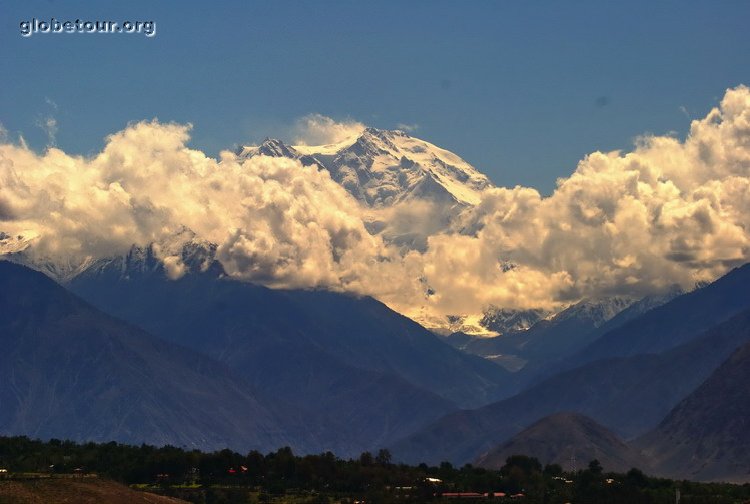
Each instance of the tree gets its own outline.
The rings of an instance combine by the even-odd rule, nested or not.
[[[371,453],[366,451],[367,452],[364,452],[360,455],[359,460],[360,464],[364,467],[368,467],[373,465],[374,461],[374,459]]]
[[[538,459],[522,455],[514,455],[506,458],[506,464],[501,468],[500,472],[504,477],[505,483],[509,491],[513,493],[520,491],[533,482],[536,487],[541,480],[542,466]]]
[[[552,477],[561,476],[563,472],[562,467],[558,464],[547,464],[544,468],[544,475]]]
[[[646,477],[641,470],[635,468],[631,468],[626,475],[625,480],[628,485],[638,488],[643,488],[647,486],[648,482]]]
[[[603,472],[603,468],[598,460],[599,459],[595,459],[591,461],[590,460],[588,467],[590,472],[595,475],[601,475]]]
[[[380,449],[375,459],[377,464],[383,466],[387,466],[391,464],[392,457],[390,451],[386,449]]]

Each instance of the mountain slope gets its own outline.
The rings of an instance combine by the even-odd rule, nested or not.
[[[106,263],[99,263],[67,284],[69,288],[96,305],[159,336],[186,345],[226,364],[260,391],[298,409],[301,415],[317,418],[324,429],[318,433],[333,442],[328,448],[345,457],[385,446],[424,427],[460,405],[467,406],[485,404],[502,397],[510,386],[508,373],[495,364],[459,352],[422,327],[370,298],[359,298],[323,291],[280,291],[223,278],[220,267],[192,268],[193,272],[174,282],[166,278],[162,266],[146,250]],[[349,437],[336,435],[340,432],[350,433]]]
[[[653,309],[665,304],[686,292],[678,286],[674,286],[667,291],[661,294],[648,295],[632,303],[628,302],[626,306],[609,318],[589,321],[587,325],[582,325],[580,333],[573,336],[571,343],[566,345],[563,350],[555,355],[547,353],[544,358],[530,361],[521,371],[518,376],[519,384],[532,385],[541,381],[546,378],[563,371],[576,367],[576,354],[606,334]],[[575,325],[571,328],[569,323],[563,329],[575,329]],[[559,335],[555,335],[559,340]]]
[[[706,380],[703,384],[674,408],[654,431],[641,438],[637,443],[647,455],[654,459],[657,470],[664,475],[700,480],[719,480],[739,482],[750,482],[750,391],[747,386],[750,381],[750,343],[739,349]]]
[[[638,451],[630,447],[619,438],[604,427],[591,419],[579,414],[563,412],[551,415],[540,420],[501,445],[479,457],[474,464],[490,469],[501,469],[508,457],[520,454],[535,457],[543,464],[558,464],[565,469],[574,470],[571,466],[572,457],[582,466],[596,458],[607,471],[626,472],[633,467],[643,468],[647,466]]]
[[[632,304],[634,300],[626,298],[609,298],[597,301],[585,300],[571,306],[548,319],[539,320],[525,330],[510,331],[497,337],[485,338],[475,338],[463,346],[463,350],[477,355],[490,356],[499,354],[515,356],[529,362],[534,367],[543,366],[546,362],[564,357],[574,353],[591,341],[588,335]],[[488,321],[492,320],[491,315]]]
[[[162,341],[100,312],[69,293],[42,274],[12,263],[0,261],[0,389],[0,432],[34,436],[106,441],[114,439],[122,442],[184,445],[208,449],[223,447],[270,449],[293,442],[284,429],[294,430],[294,419],[271,409],[245,384],[221,365],[196,353]],[[311,442],[306,448],[316,448]]]
[[[657,424],[671,408],[696,388],[738,347],[750,341],[750,308],[705,333],[695,340],[658,355],[641,355],[597,361],[556,375],[508,399],[474,410],[467,410],[451,414],[419,432],[395,444],[393,450],[395,456],[410,462],[450,460],[457,463],[463,463],[501,443],[537,419],[560,411],[571,411],[584,414],[622,435],[629,437],[642,433]]]
[[[665,304],[657,307],[603,335],[564,364],[568,368],[603,358],[661,352],[677,346],[690,340],[710,327],[727,319],[746,308],[750,307],[750,289],[746,288],[750,281],[750,263],[732,270],[709,285],[677,297]]]
[[[254,380],[269,380],[255,365],[267,367],[271,365],[263,353],[276,353],[281,360],[286,352],[295,355],[300,347],[326,360],[366,371],[387,373],[462,406],[483,404],[501,396],[510,376],[499,367],[480,358],[463,354],[417,324],[369,297],[357,297],[324,291],[293,291],[275,290],[206,273],[186,275],[177,281],[169,280],[158,263],[151,270],[132,263],[125,274],[118,263],[112,265],[80,275],[68,284],[70,289],[101,308],[167,339],[171,339],[216,357]],[[299,365],[290,366],[283,360],[273,363],[277,377],[263,386],[276,387],[286,372],[298,373]]]

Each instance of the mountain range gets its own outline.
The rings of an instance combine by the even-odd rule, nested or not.
[[[335,440],[327,447],[341,454],[358,454],[362,451],[382,447],[459,407],[477,406],[507,395],[512,388],[512,375],[489,361],[457,351],[437,336],[371,298],[320,291],[274,290],[226,278],[217,262],[205,269],[205,256],[197,245],[185,259],[194,272],[178,280],[170,280],[151,249],[134,248],[127,256],[110,261],[100,261],[65,285],[72,291],[99,308],[148,331],[155,336],[192,349],[223,364],[255,388],[295,408],[309,417],[318,418]],[[353,443],[345,436],[336,437],[339,432],[352,432]]]
[[[452,316],[429,321],[429,330],[370,297],[315,289],[273,289],[230,278],[215,258],[217,245],[200,239],[187,228],[163,243],[135,244],[122,256],[90,258],[78,263],[33,259],[33,238],[0,233],[0,310],[0,433],[87,440],[182,445],[205,449],[273,450],[286,444],[302,454],[330,450],[343,457],[388,447],[398,461],[467,463],[497,468],[507,456],[521,452],[561,465],[574,451],[583,465],[594,456],[609,470],[626,470],[632,465],[674,477],[747,481],[747,373],[750,368],[750,264],[737,268],[710,284],[687,291],[678,287],[643,298],[617,297],[581,300],[557,312],[487,307],[483,317]],[[478,202],[480,192],[492,186],[488,179],[458,156],[401,132],[368,128],[352,139],[327,146],[287,145],[276,139],[236,151],[239,157],[271,156],[295,159],[325,171],[365,207],[368,230],[408,249],[423,249],[425,237],[436,230],[459,230],[462,214]],[[401,226],[388,220],[394,210],[427,207],[434,229],[420,229],[419,221]],[[186,274],[173,279],[160,259],[159,250],[180,256]]]
[[[656,330],[649,324],[655,324],[669,335],[680,333],[685,343],[660,352],[666,344],[657,338],[640,354],[600,359],[554,375],[505,400],[476,409],[453,413],[392,446],[393,452],[402,459],[412,462],[437,462],[448,460],[457,463],[468,462],[507,440],[534,422],[553,413],[570,411],[584,414],[626,438],[632,438],[655,427],[670,410],[697,387],[739,346],[750,340],[750,292],[743,288],[750,274],[750,267],[744,266],[735,270],[708,286],[678,297],[658,308],[647,312],[614,331],[625,340],[624,327],[630,327],[634,341],[644,334],[653,334]],[[733,298],[723,313],[734,313],[733,317],[703,332],[693,329],[689,321],[702,317],[708,319],[721,317],[715,310],[719,300]],[[686,305],[693,310],[689,317],[680,315]],[[656,310],[670,318],[652,316]],[[611,332],[601,337],[608,338]]]
[[[612,319],[635,303],[633,299],[616,297],[597,300],[583,300],[551,316],[540,310],[487,310],[482,321],[487,329],[498,331],[500,335],[492,337],[473,337],[466,339],[461,339],[454,336],[447,339],[466,352],[482,356],[501,363],[513,362],[509,358],[515,358],[515,362],[521,361],[527,374],[529,368],[535,369],[575,353],[597,337],[597,329]]]

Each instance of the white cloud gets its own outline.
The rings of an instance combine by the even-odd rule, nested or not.
[[[380,280],[387,280],[375,290],[383,294],[408,287],[401,276],[405,263],[397,251],[386,246],[380,237],[369,235],[361,218],[359,204],[325,172],[286,158],[255,157],[245,161],[226,151],[218,161],[186,146],[190,126],[152,122],[137,123],[109,137],[102,152],[91,158],[71,156],[53,147],[40,156],[24,146],[0,145],[0,184],[3,188],[0,231],[38,235],[31,252],[36,257],[74,263],[93,257],[105,257],[126,252],[133,243],[142,245],[170,240],[184,228],[218,245],[217,256],[230,275],[276,287],[322,287],[368,294]],[[172,278],[185,272],[176,254],[167,250],[157,250]]]
[[[73,261],[122,253],[132,245],[167,240],[185,226],[218,245],[217,255],[229,275],[275,287],[320,287],[373,295],[408,314],[471,314],[490,304],[507,307],[552,307],[586,297],[647,294],[678,283],[686,287],[700,280],[711,280],[750,258],[750,90],[743,87],[728,90],[719,107],[693,123],[685,141],[669,136],[642,137],[631,153],[592,153],[580,162],[570,177],[559,180],[555,192],[546,198],[533,188],[493,188],[485,191],[479,204],[465,211],[450,229],[444,224],[445,214],[430,204],[416,202],[375,212],[363,208],[325,172],[285,158],[254,157],[245,161],[226,151],[217,160],[187,146],[190,126],[141,121],[109,137],[102,152],[90,158],[69,155],[54,147],[39,155],[24,145],[0,144],[0,232],[38,236],[32,247],[36,255]],[[323,143],[336,141],[363,126],[358,123],[337,123],[321,116],[310,116],[307,140]],[[185,272],[176,254],[165,249],[159,253],[174,278]],[[379,219],[381,233],[371,234],[364,223]],[[391,236],[413,235],[413,240],[388,243]]]
[[[45,102],[51,112],[37,119],[36,124],[47,136],[47,146],[49,147],[56,146],[56,141],[58,129],[58,124],[54,114],[58,111],[58,105],[53,100],[48,97],[45,97]]]
[[[466,312],[473,306],[491,303],[502,306],[548,306],[582,297],[618,294],[641,295],[666,288],[675,282],[687,287],[697,281],[713,279],[750,258],[750,92],[745,86],[728,91],[718,108],[710,112],[706,118],[692,122],[690,133],[684,143],[670,136],[642,138],[631,154],[595,152],[583,159],[571,177],[559,180],[555,192],[545,199],[534,189],[518,187],[489,189],[480,204],[464,215],[464,227],[476,231],[470,236],[440,234],[430,237],[424,260],[426,276],[440,297],[435,300],[440,312]],[[505,273],[499,265],[506,260],[519,266]]]
[[[52,115],[40,118],[36,121],[36,125],[47,135],[47,146],[56,146],[56,137],[58,129],[57,121]]]
[[[45,103],[55,111],[59,110],[58,109],[58,106],[56,102],[54,102],[51,98],[47,97],[45,97]]]
[[[397,129],[401,130],[405,132],[410,133],[417,131],[419,129],[419,125],[415,123],[411,124],[401,123],[396,124]]]
[[[365,125],[357,121],[349,120],[338,122],[331,118],[318,114],[311,114],[298,119],[294,125],[293,132],[294,138],[293,143],[301,145],[322,145],[338,143],[356,137],[365,129]]]

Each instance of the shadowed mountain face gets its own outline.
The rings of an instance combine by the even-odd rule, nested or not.
[[[227,368],[199,354],[160,340],[98,311],[73,295],[42,274],[8,262],[0,262],[0,433],[104,441],[115,439],[122,442],[184,445],[206,449],[214,449],[230,445],[239,448],[271,449],[294,441],[289,434],[296,431],[302,423],[269,406]],[[315,450],[317,444],[312,440],[304,447]]]
[[[371,298],[360,298],[322,291],[280,291],[222,278],[220,270],[192,273],[176,281],[168,280],[157,262],[144,265],[142,256],[131,264],[119,262],[102,264],[76,277],[68,286],[91,303],[160,337],[188,346],[227,365],[255,388],[310,417],[321,419],[324,430],[320,435],[330,437],[338,455],[358,455],[361,451],[383,447],[413,432],[460,406],[477,406],[500,398],[509,384],[509,374],[495,364],[453,349],[438,337]],[[352,443],[337,434],[348,431]]]
[[[466,462],[506,440],[539,418],[561,411],[573,411],[587,415],[625,437],[631,437],[644,432],[656,425],[673,406],[699,386],[737,347],[750,341],[750,310],[746,310],[689,342],[667,352],[602,360],[554,376],[509,399],[475,410],[463,411],[451,414],[419,432],[395,444],[392,450],[397,457],[411,462],[451,460],[456,463]]]
[[[580,332],[572,337],[569,343],[564,343],[563,347],[541,354],[541,357],[531,361],[519,372],[518,381],[527,386],[537,383],[562,371],[576,367],[576,354],[606,334],[651,310],[668,302],[686,292],[678,286],[674,286],[664,293],[646,296],[637,301],[633,302],[604,322],[600,319],[599,325],[591,324],[589,328],[581,327]],[[558,336],[565,336],[565,334],[558,334],[556,328],[552,328],[552,335],[558,340],[563,340]],[[612,307],[622,307],[624,303],[618,303],[618,299],[614,297]],[[575,326],[569,329],[576,331]]]
[[[573,470],[570,459],[574,458],[583,468],[590,460],[597,459],[606,471],[626,472],[633,467],[643,468],[647,466],[637,451],[631,448],[615,435],[588,417],[573,413],[557,413],[542,419],[501,445],[476,459],[476,465],[490,469],[499,469],[504,465],[507,458],[513,455],[525,455],[535,457],[543,464],[558,464],[565,469]]]
[[[308,396],[306,386],[323,393],[328,385],[318,390],[319,382],[337,366],[391,375],[453,403],[466,407],[485,404],[502,396],[510,375],[501,368],[478,357],[463,354],[417,324],[369,297],[360,298],[324,291],[281,291],[227,279],[208,273],[189,274],[176,281],[168,280],[159,266],[149,271],[131,269],[125,276],[120,267],[107,267],[79,275],[69,285],[70,289],[102,309],[139,326],[158,336],[197,349],[226,363],[257,385],[279,397],[289,392],[297,399],[321,401],[321,395]]]
[[[311,345],[286,346],[260,345],[264,354],[238,372],[208,356],[160,339],[98,311],[40,273],[12,263],[0,262],[0,342],[4,350],[0,358],[0,432],[72,439],[195,446],[204,449],[224,448],[272,450],[287,445],[302,453],[330,450],[345,456],[379,448],[455,408],[451,403],[392,374],[345,366]],[[292,405],[293,396],[280,397],[278,392],[299,387],[298,397],[317,392]],[[247,381],[257,374],[264,376],[269,386],[261,390]],[[212,321],[189,320],[198,324],[200,334],[211,334]],[[220,354],[237,358],[230,341]],[[275,372],[281,364],[289,371],[284,374]],[[322,390],[314,390],[306,384],[312,381]]]
[[[655,430],[638,440],[637,444],[654,462],[657,471],[665,475],[688,479],[745,482],[750,482],[750,379],[750,343],[738,350],[723,364],[697,389],[677,405]]]

